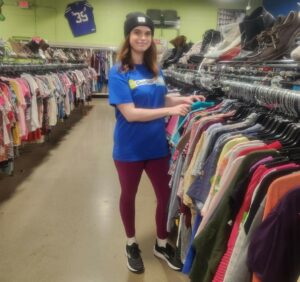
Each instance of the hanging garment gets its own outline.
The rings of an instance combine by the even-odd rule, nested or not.
[[[285,196],[265,219],[255,232],[252,239],[249,247],[248,260],[248,265],[251,271],[255,272],[260,281],[272,281],[276,282],[283,281],[292,282],[297,281],[300,274],[300,216],[300,187],[289,192]]]

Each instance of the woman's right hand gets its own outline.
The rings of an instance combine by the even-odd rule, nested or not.
[[[183,116],[187,115],[190,111],[191,110],[191,106],[187,104],[182,104],[178,105],[175,106],[171,107],[170,108],[170,115],[178,115]]]

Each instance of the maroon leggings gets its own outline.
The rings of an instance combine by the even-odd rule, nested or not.
[[[157,201],[156,214],[156,229],[158,238],[163,239],[167,238],[168,234],[166,229],[168,205],[170,194],[170,189],[168,185],[170,178],[168,174],[169,162],[169,157],[143,161],[132,162],[114,161],[118,172],[121,189],[120,204],[119,202],[121,216],[125,229],[127,237],[130,238],[135,236],[135,201],[136,195],[143,170],[146,172],[151,182],[155,192]]]

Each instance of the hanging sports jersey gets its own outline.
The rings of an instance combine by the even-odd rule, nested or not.
[[[93,11],[93,7],[86,1],[79,1],[68,4],[65,11],[65,16],[68,20],[72,31],[74,36],[80,36],[82,35],[96,32],[96,27],[94,21]]]

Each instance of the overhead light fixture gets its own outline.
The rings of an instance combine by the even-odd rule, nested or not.
[[[248,0],[248,3],[246,7],[246,11],[247,11],[251,10],[251,0]]]

